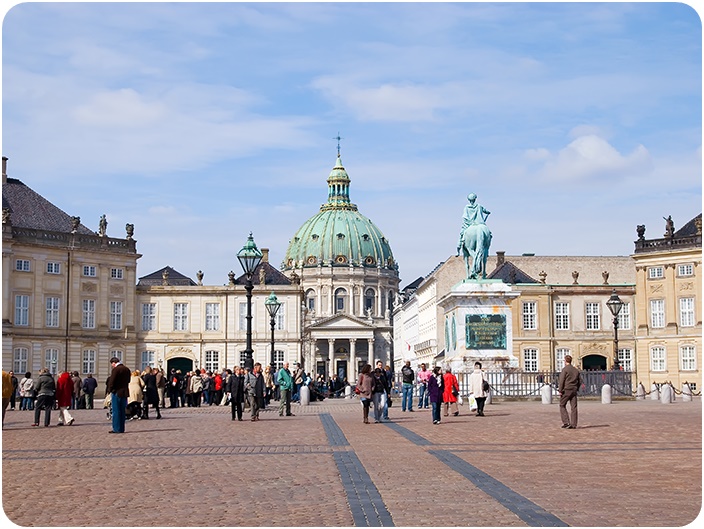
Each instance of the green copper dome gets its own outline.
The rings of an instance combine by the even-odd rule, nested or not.
[[[342,163],[338,152],[337,161],[328,178],[328,201],[322,205],[319,212],[304,223],[291,240],[282,265],[284,270],[300,267],[333,266],[356,266],[385,268],[398,270],[388,241],[374,223],[360,213],[356,205],[350,202],[349,195],[350,179]]]

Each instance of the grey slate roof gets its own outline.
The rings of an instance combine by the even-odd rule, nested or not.
[[[166,266],[161,269],[140,278],[139,277],[138,286],[163,286],[163,279],[162,275],[164,270],[168,270],[167,286],[197,286],[197,284],[191,279],[185,276],[169,266]]]
[[[7,208],[11,211],[10,221],[13,227],[51,231],[71,234],[72,228],[71,216],[66,213],[17,179],[7,177],[7,182],[3,184],[2,196],[3,202],[3,209]],[[77,232],[81,234],[94,235],[94,231],[79,223]]]
[[[488,279],[500,279],[505,283],[514,284],[537,283],[539,282],[509,261],[505,261],[495,269],[488,275]]]
[[[702,214],[699,214],[674,233],[674,237],[684,237],[695,236],[698,234],[697,231],[696,220],[699,219],[699,225],[701,225],[701,220]]]
[[[263,261],[256,268],[253,275],[253,284],[259,284],[260,270],[264,268],[265,274],[265,285],[291,285],[292,281],[268,262]],[[242,285],[246,284],[246,279],[245,274],[241,274],[235,281],[236,284]]]

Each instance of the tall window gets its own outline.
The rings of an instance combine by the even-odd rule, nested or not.
[[[205,351],[205,366],[206,371],[211,372],[215,372],[220,370],[219,361],[219,351],[212,350],[210,351]]]
[[[371,311],[371,314],[374,314],[375,297],[375,293],[373,289],[370,288],[365,291],[364,306],[365,315],[369,311]]]
[[[95,277],[97,276],[96,267],[92,265],[87,265],[83,266],[83,276],[90,277]]]
[[[693,264],[681,264],[679,265],[678,266],[678,276],[689,276],[693,275],[694,271]]]
[[[618,315],[618,328],[621,329],[626,330],[631,328],[631,324],[630,303],[624,303]]]
[[[206,312],[205,331],[215,331],[219,330],[220,326],[220,303],[206,303],[205,308],[206,308]]]
[[[141,372],[148,367],[155,367],[155,352],[147,350],[148,351],[142,351],[141,358]]]
[[[586,330],[600,330],[600,307],[599,303],[591,302],[587,302],[585,306],[586,318]]]
[[[114,357],[118,358],[121,363],[124,360],[123,351],[119,350],[113,350],[111,351],[110,352],[109,359]]]
[[[18,326],[29,326],[29,295],[15,295],[15,319],[14,324]]]
[[[47,262],[47,266],[46,271],[49,274],[60,274],[60,263],[58,262]]]
[[[625,349],[618,349],[617,355],[619,362],[622,367],[624,371],[633,371],[633,358],[631,349],[623,348]]]
[[[59,350],[54,348],[49,348],[45,350],[44,366],[54,375],[58,374],[58,368]]]
[[[30,262],[29,260],[21,259],[17,259],[15,262],[15,271],[29,272],[31,268],[30,267]]]
[[[156,330],[156,303],[143,303],[142,306],[142,330],[145,331]]]
[[[666,370],[666,365],[665,348],[661,346],[655,346],[650,349],[651,371],[662,372]]]
[[[315,291],[311,289],[309,289],[306,293],[306,304],[308,311],[313,312],[315,311]]]
[[[281,304],[276,315],[275,329],[280,331],[285,329],[285,303],[281,303]]]
[[[565,364],[565,356],[570,354],[570,348],[557,348],[555,352],[555,364],[556,370],[560,371],[564,368]]]
[[[523,330],[533,330],[537,329],[537,303],[533,301],[522,302],[522,312]]]
[[[335,303],[335,313],[345,312],[347,293],[345,289],[340,288],[335,291],[334,301]]]
[[[680,325],[683,327],[690,327],[695,325],[694,302],[694,298],[680,298]]]
[[[533,348],[528,348],[523,350],[524,370],[530,372],[536,372],[538,369],[538,353],[537,349]]]
[[[665,301],[661,299],[659,300],[650,300],[650,315],[651,327],[656,328],[661,328],[665,327]]]
[[[94,350],[88,349],[83,351],[82,374],[95,373],[96,351]]]
[[[246,329],[247,302],[240,302],[239,305],[239,330],[241,331],[245,331]]]
[[[570,326],[569,325],[570,316],[569,318],[569,303],[565,302],[555,302],[555,328],[558,330],[569,330]]]
[[[59,304],[60,302],[58,297],[46,297],[46,317],[45,321],[46,327],[52,327],[54,328],[59,327]]]
[[[276,370],[278,370],[282,368],[284,363],[284,351],[275,350],[274,353],[274,365]]]
[[[188,303],[174,303],[174,331],[188,331]]]
[[[110,329],[115,330],[120,330],[122,327],[122,301],[111,301],[109,305],[110,311]]]
[[[111,278],[114,279],[122,280],[124,276],[124,269],[120,268],[111,268]]]
[[[680,369],[684,371],[693,371],[697,369],[696,360],[696,350],[694,345],[685,345],[680,347]]]
[[[82,300],[82,327],[88,329],[95,329],[95,300]]]
[[[658,267],[652,267],[648,268],[648,278],[651,279],[660,279],[664,277],[664,268],[660,266],[656,266]]]
[[[28,349],[24,347],[18,347],[14,349],[13,368],[14,373],[23,373],[27,372],[28,360]]]

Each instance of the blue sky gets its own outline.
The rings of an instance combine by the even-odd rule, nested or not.
[[[636,224],[646,224],[648,238],[662,237],[665,216],[672,215],[677,229],[701,211],[702,34],[700,16],[689,6],[677,3],[208,3],[56,3],[19,3],[4,14],[2,30],[2,155],[9,157],[8,176],[18,178],[96,231],[100,214],[107,214],[109,236],[125,237],[125,223],[135,224],[139,277],[168,265],[191,277],[203,269],[205,284],[225,284],[229,270],[242,273],[235,257],[251,230],[259,247],[270,247],[272,264],[279,266],[294,232],[327,200],[326,179],[335,162],[338,130],[343,162],[351,179],[350,197],[389,239],[405,285],[454,254],[465,196],[474,191],[491,214],[487,222],[493,233],[491,253],[554,255],[627,255],[632,253]]]

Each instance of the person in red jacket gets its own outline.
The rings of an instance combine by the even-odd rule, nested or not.
[[[220,405],[223,395],[223,379],[220,373],[216,373],[212,382],[213,390],[213,399],[211,404]]]
[[[74,383],[69,372],[65,371],[62,371],[59,376],[56,383],[56,397],[57,405],[59,409],[58,426],[71,425],[74,423],[74,419],[68,411],[71,404],[74,391]]]

